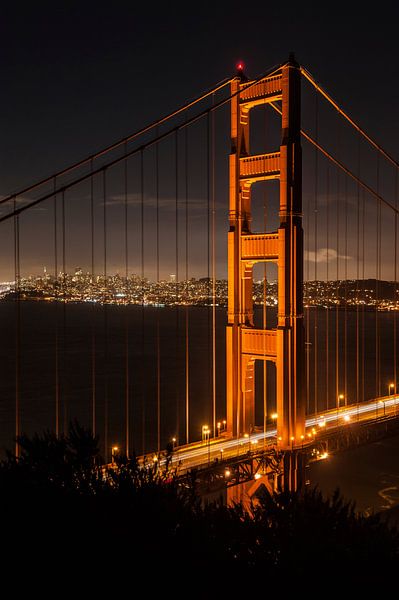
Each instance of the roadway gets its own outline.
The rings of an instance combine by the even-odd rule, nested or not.
[[[179,472],[195,467],[210,465],[216,460],[226,460],[246,454],[250,451],[257,451],[268,448],[277,447],[277,429],[273,426],[265,432],[254,432],[238,438],[227,438],[222,432],[218,438],[212,438],[185,446],[175,448],[172,458],[172,465],[178,468]],[[306,443],[314,443],[318,438],[322,438],[325,433],[332,432],[336,429],[348,426],[352,423],[375,421],[399,415],[399,396],[392,396],[382,397],[371,401],[339,408],[308,416],[306,420],[306,428],[304,439],[293,441],[293,448],[306,447]]]

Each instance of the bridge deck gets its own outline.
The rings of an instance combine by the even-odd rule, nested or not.
[[[306,420],[306,437],[302,440],[293,442],[293,449],[306,448],[307,444],[314,444],[317,440],[335,433],[341,433],[343,428],[349,427],[355,423],[371,424],[380,422],[385,419],[399,416],[399,396],[386,396],[371,401],[343,407],[308,416]],[[179,467],[179,472],[188,470],[197,467],[202,467],[213,464],[218,461],[244,456],[249,452],[277,446],[276,430],[275,426],[265,432],[254,432],[249,437],[227,438],[222,433],[220,437],[176,448],[172,458],[172,465]]]

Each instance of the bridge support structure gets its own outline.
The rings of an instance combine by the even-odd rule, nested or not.
[[[240,436],[251,431],[255,425],[255,360],[272,361],[276,364],[277,432],[278,447],[291,451],[295,445],[299,445],[305,434],[304,372],[303,275],[302,183],[300,132],[300,67],[292,58],[276,72],[257,82],[248,82],[237,76],[232,82],[231,119],[230,192],[228,246],[228,322],[226,334],[227,427],[231,436]],[[255,329],[253,314],[253,267],[256,262],[277,262],[278,272],[278,329]],[[281,144],[278,152],[258,155],[250,155],[250,113],[258,105],[281,102]],[[279,229],[274,232],[255,233],[251,231],[251,192],[254,182],[280,180]]]
[[[302,492],[306,484],[306,469],[312,457],[312,450],[310,446],[303,450],[278,450],[272,447],[223,461],[218,461],[210,466],[195,470],[182,477],[195,486],[196,493],[206,502],[213,501],[221,501],[229,505],[241,502],[246,509],[250,508],[251,502],[255,502],[263,494],[272,494],[287,491]]]

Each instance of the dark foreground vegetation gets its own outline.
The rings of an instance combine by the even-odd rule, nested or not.
[[[357,515],[353,504],[343,501],[338,492],[327,500],[315,489],[302,495],[288,494],[261,497],[248,515],[241,506],[227,507],[216,502],[203,507],[192,486],[183,487],[170,472],[162,472],[155,467],[139,468],[136,460],[119,459],[117,469],[106,469],[100,464],[98,442],[88,431],[74,423],[67,436],[58,439],[52,433],[20,438],[21,455],[18,461],[10,452],[0,466],[0,497],[2,522],[2,548],[12,560],[55,568],[61,571],[93,573],[92,568],[128,571],[131,578],[145,571],[179,577],[181,573],[217,573],[231,582],[249,576],[254,582],[277,581],[295,586],[296,577],[312,586],[321,581],[328,589],[332,582],[342,581],[344,588],[350,583],[381,582],[382,587],[396,577],[396,569],[399,565],[399,538],[397,532],[374,516],[368,518]]]

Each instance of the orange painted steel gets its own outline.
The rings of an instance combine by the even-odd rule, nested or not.
[[[245,90],[248,85],[237,77],[231,83],[231,132],[232,150],[230,158],[228,257],[228,324],[226,329],[227,425],[230,435],[239,436],[252,431],[255,425],[255,360],[269,360],[276,363],[277,431],[280,448],[291,449],[294,440],[300,440],[305,431],[304,364],[305,354],[303,316],[303,255],[300,105],[300,66],[292,60],[280,68],[280,72]],[[272,260],[278,265],[278,324],[275,330],[255,329],[253,317],[253,264]],[[276,101],[281,100],[282,124],[281,145],[277,152],[261,155],[251,155],[249,145],[250,110],[255,106]],[[276,233],[251,233],[251,190],[254,182],[280,179],[280,225]]]

